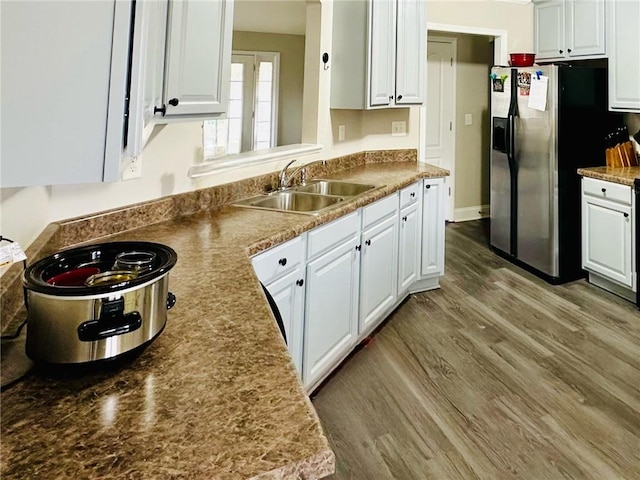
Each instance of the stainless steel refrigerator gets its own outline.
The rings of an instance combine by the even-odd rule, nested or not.
[[[491,102],[490,243],[494,251],[537,274],[551,283],[562,283],[584,276],[581,268],[580,179],[576,171],[579,167],[605,165],[605,135],[623,122],[620,114],[608,112],[607,99],[607,68],[559,66],[534,66],[524,68],[494,67],[491,72]]]

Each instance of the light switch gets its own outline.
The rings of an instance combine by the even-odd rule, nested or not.
[[[345,132],[346,130],[345,125],[339,125],[338,128],[338,141],[344,141],[345,139]]]
[[[468,126],[472,125],[472,114],[468,113],[466,114],[465,115],[465,125]]]

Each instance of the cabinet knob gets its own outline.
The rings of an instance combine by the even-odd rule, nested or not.
[[[408,217],[407,216],[403,216],[402,219],[402,220],[406,222],[408,219]]]
[[[355,245],[355,250],[357,251],[361,251],[361,245],[357,245],[356,247]]]
[[[304,285],[304,281],[303,279],[299,279],[296,281],[296,285],[301,287],[302,286]]]
[[[371,240],[366,240],[365,243],[367,246],[371,245]]]
[[[629,216],[629,214],[627,213],[625,213],[623,214],[625,218],[628,218]]]
[[[569,52],[567,53],[571,53],[572,51],[573,50],[569,48],[567,51]]]
[[[281,266],[285,266],[287,262],[287,259],[285,258],[280,258],[278,262]]]
[[[602,193],[606,193],[606,188],[603,188],[601,189]]]
[[[177,98],[173,98],[168,101],[168,103],[172,106],[178,106],[179,102],[179,99]]]
[[[416,196],[415,192],[411,192],[413,193],[410,193],[410,197],[414,198]]]
[[[560,54],[563,54],[563,50],[561,48],[559,51]]]
[[[389,98],[390,101],[394,99],[394,96],[390,95]]]
[[[398,95],[397,98],[397,100],[400,100],[404,97],[402,95]]]
[[[155,116],[157,113],[161,113],[164,117],[166,113],[166,105],[163,104],[161,107],[154,107],[154,108],[153,112]]]
[[[425,187],[426,189],[430,189],[431,187],[431,185],[426,185]]]

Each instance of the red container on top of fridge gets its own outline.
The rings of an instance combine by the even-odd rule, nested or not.
[[[531,53],[510,53],[510,65],[516,67],[522,67],[533,66],[535,59],[535,54]]]

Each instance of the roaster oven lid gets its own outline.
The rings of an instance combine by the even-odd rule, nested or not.
[[[29,266],[24,272],[23,283],[26,288],[39,293],[62,296],[93,295],[107,293],[129,288],[146,283],[167,273],[175,264],[177,260],[177,254],[172,248],[158,243],[134,241],[125,242],[111,242],[80,247],[64,250],[43,259]],[[150,267],[139,270],[127,280],[115,283],[106,284],[100,283],[89,287],[81,280],[77,282],[75,272],[84,271],[93,273],[108,272],[113,270],[116,263],[116,256],[125,252],[133,252],[137,254],[147,252],[153,260]],[[57,279],[67,279],[61,282],[57,283]]]

